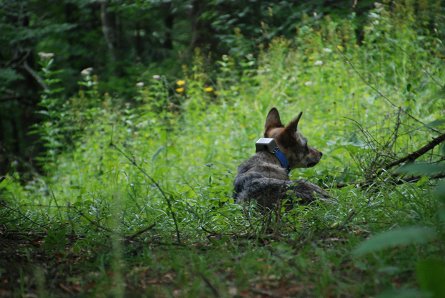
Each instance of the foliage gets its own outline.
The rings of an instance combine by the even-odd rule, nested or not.
[[[0,184],[0,231],[6,240],[1,253],[24,261],[20,264],[0,257],[0,275],[7,294],[63,295],[230,296],[344,296],[441,294],[440,277],[443,270],[443,183],[436,184],[434,177],[418,178],[415,183],[406,183],[400,172],[384,168],[387,164],[412,152],[443,130],[443,85],[444,71],[440,35],[415,19],[413,6],[407,2],[391,6],[386,3],[375,6],[364,21],[353,13],[344,18],[333,15],[301,15],[295,36],[279,37],[281,28],[267,38],[267,47],[253,48],[248,37],[237,33],[227,45],[231,48],[212,65],[205,50],[195,50],[193,61],[173,76],[159,68],[154,72],[135,68],[125,82],[131,98],[102,91],[112,80],[103,85],[93,69],[85,69],[77,80],[78,92],[65,100],[50,83],[57,73],[48,60],[41,70],[48,89],[40,98],[40,108],[46,112],[43,125],[36,130],[46,147],[46,174],[21,185],[19,172],[12,172]],[[275,105],[286,121],[304,110],[299,128],[313,146],[324,151],[323,160],[316,168],[292,171],[292,179],[305,178],[326,188],[332,194],[333,200],[263,214],[253,207],[233,204],[232,183],[238,165],[253,153],[253,143],[261,136],[266,112]],[[412,169],[405,175],[435,175],[443,172],[443,147],[418,160],[429,165]],[[141,1],[138,7],[126,2],[110,4],[114,12],[134,16],[159,3],[155,1]],[[210,7],[241,7],[234,2],[208,1]],[[259,31],[256,23],[243,22],[244,14],[227,17]],[[363,26],[364,35],[359,39],[355,33],[357,26]],[[283,2],[277,13],[283,15],[289,4]],[[87,9],[89,1],[78,1],[79,9]],[[255,6],[250,2],[245,8],[247,17]],[[208,21],[224,17],[211,14],[204,16]],[[223,31],[224,22],[220,20],[215,26]]]

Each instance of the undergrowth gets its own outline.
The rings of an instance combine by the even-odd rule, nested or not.
[[[378,5],[369,17],[364,40],[360,44],[354,37],[354,16],[348,19],[325,18],[302,24],[293,40],[276,39],[257,56],[224,56],[213,66],[206,65],[203,54],[197,51],[194,62],[175,78],[142,74],[135,84],[139,94],[127,104],[117,104],[112,96],[97,92],[98,79],[88,70],[84,71],[79,94],[62,104],[51,88],[51,61],[42,61],[49,89],[42,98],[42,111],[46,116],[45,121],[37,130],[49,152],[41,158],[46,173],[23,185],[17,173],[12,173],[0,184],[1,204],[0,232],[5,240],[0,265],[1,294],[20,296],[31,293],[44,296],[75,295],[102,296],[254,296],[363,296],[380,294],[422,295],[419,289],[436,293],[419,281],[419,261],[433,257],[443,263],[443,220],[438,212],[442,205],[431,192],[435,179],[422,178],[414,183],[402,183],[389,172],[376,176],[378,169],[426,144],[443,129],[443,87],[444,75],[442,43],[435,35],[416,26],[410,6],[398,5],[391,11],[384,5]],[[261,136],[267,110],[277,106],[286,121],[304,111],[299,127],[312,145],[324,152],[322,162],[313,169],[293,170],[291,179],[304,178],[322,186],[332,194],[332,202],[319,202],[265,215],[256,211],[254,207],[233,204],[232,185],[237,166],[254,152],[254,143]],[[407,243],[360,255],[351,253],[363,240],[377,233],[407,226],[421,226],[433,229],[439,235],[420,243]],[[443,160],[443,145],[422,158],[426,161]]]

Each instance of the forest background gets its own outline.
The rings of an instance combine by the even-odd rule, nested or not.
[[[441,1],[426,0],[396,1],[184,1],[2,0],[0,8],[0,296],[204,296],[231,297],[320,296],[445,297],[444,225],[445,93],[445,4]],[[292,171],[291,179],[305,178],[325,188],[333,196],[332,202],[320,202],[265,214],[256,212],[255,206],[239,206],[232,201],[232,184],[237,166],[254,152],[254,142],[261,136],[267,111],[275,105],[286,122],[303,110],[300,128],[311,144],[325,153],[321,163],[314,168]]]

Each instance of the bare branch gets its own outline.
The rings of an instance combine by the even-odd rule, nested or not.
[[[429,151],[444,141],[445,141],[445,133],[434,139],[433,140],[418,150],[408,155],[393,162],[392,162],[384,167],[385,171],[393,167],[401,164],[407,161],[411,162],[415,160]]]
[[[133,240],[140,235],[150,230],[155,227],[156,223],[154,223],[149,226],[142,229],[132,235],[131,235],[127,237],[126,236],[126,240]]]
[[[45,91],[47,91],[49,90],[48,87],[42,78],[38,75],[36,71],[35,71],[30,67],[26,61],[24,61],[23,66],[23,67],[36,81]]]

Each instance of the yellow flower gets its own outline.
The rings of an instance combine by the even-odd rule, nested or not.
[[[214,91],[213,87],[209,86],[207,87],[205,87],[204,90],[205,92],[210,93]]]
[[[185,80],[179,80],[176,82],[177,86],[179,86],[180,87],[185,85]]]
[[[184,88],[182,87],[178,88],[175,89],[177,93],[183,93],[184,92]]]

